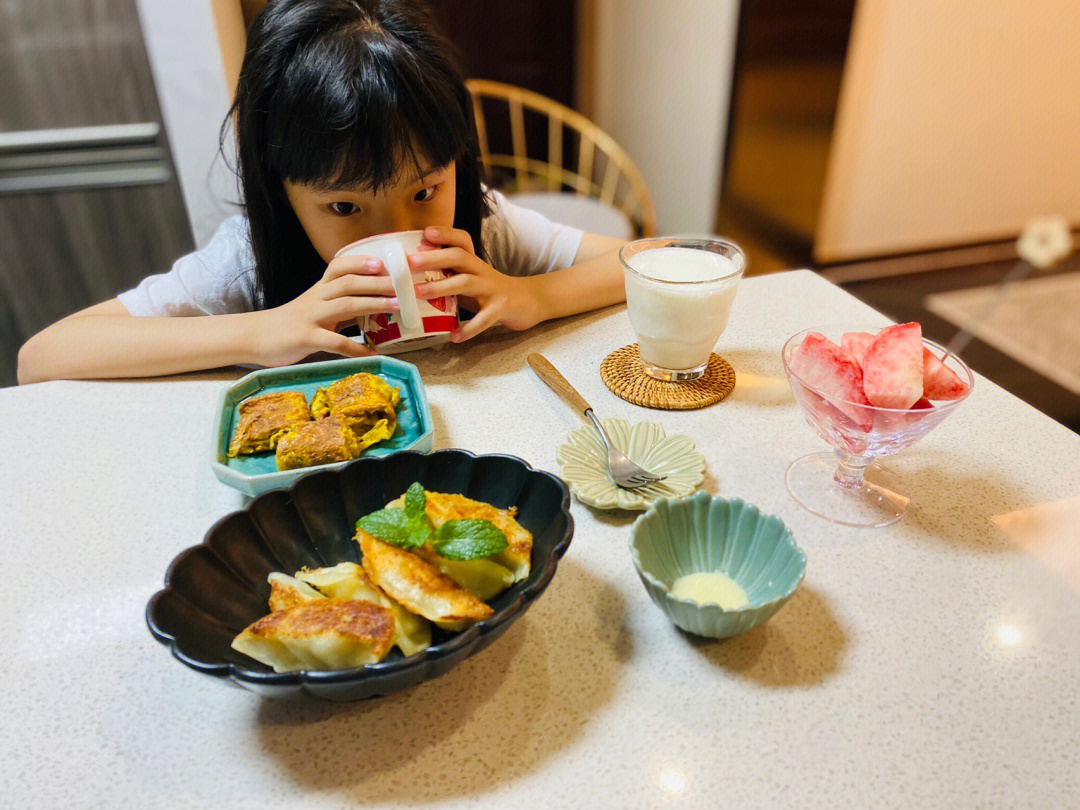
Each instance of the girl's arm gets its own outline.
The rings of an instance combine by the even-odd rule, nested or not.
[[[332,260],[322,279],[294,300],[274,309],[245,313],[183,317],[133,317],[118,299],[107,301],[66,317],[32,337],[18,352],[18,380],[20,384],[56,379],[80,379],[157,376],[242,364],[277,366],[291,364],[319,351],[348,356],[370,355],[372,350],[338,333],[339,328],[369,314],[396,310],[397,304],[388,275],[377,260],[351,256]]]
[[[618,265],[617,250],[627,242],[625,240],[597,234],[585,233],[575,257],[575,266],[607,254],[614,252],[616,263]]]
[[[521,279],[531,287],[531,294],[535,299],[540,321],[562,317],[605,307],[625,300],[624,275],[618,256],[619,248],[626,242],[615,238],[593,234],[585,234],[572,267]]]
[[[251,337],[253,330],[252,316],[259,313],[190,317],[133,317],[117,298],[96,305],[64,318],[34,336],[22,346],[18,356],[18,382],[22,384],[58,379],[79,379],[156,376],[244,363],[255,363]]]

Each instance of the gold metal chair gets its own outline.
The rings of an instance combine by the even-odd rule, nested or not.
[[[543,95],[511,85],[487,80],[470,79],[466,84],[472,96],[480,144],[481,158],[492,185],[504,193],[557,192],[582,194],[609,205],[626,215],[637,238],[656,234],[655,209],[643,176],[621,147],[595,124],[579,113]],[[526,131],[546,131],[546,144],[526,144]]]

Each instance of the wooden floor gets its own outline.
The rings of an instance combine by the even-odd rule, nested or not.
[[[721,228],[720,234],[738,245],[746,255],[747,261],[746,276],[763,275],[793,269],[798,269],[794,264],[763,243],[751,231],[741,227],[736,221],[732,221]]]

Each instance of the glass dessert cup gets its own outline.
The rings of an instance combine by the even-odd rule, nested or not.
[[[933,352],[967,385],[968,390],[957,399],[933,402],[927,407],[904,409],[885,408],[848,401],[831,396],[807,383],[791,367],[792,353],[810,332],[819,332],[840,345],[840,335],[817,329],[800,332],[788,340],[782,351],[784,369],[795,398],[808,423],[834,451],[807,455],[791,463],[786,470],[785,485],[790,495],[807,510],[834,523],[858,527],[881,527],[897,522],[907,511],[911,499],[899,475],[876,459],[899,451],[919,440],[939,424],[969,396],[974,380],[971,370],[961,359],[934,342],[923,338],[923,346]]]

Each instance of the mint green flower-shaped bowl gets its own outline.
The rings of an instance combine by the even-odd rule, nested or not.
[[[764,513],[740,499],[726,499],[701,492],[688,497],[659,499],[633,523],[630,546],[633,562],[650,597],[678,628],[697,635],[718,638],[746,633],[768,620],[790,599],[805,575],[806,554],[797,546],[789,529],[778,517]],[[731,610],[671,595],[672,584],[684,575],[700,572],[721,572],[733,580],[747,593],[748,606]]]

